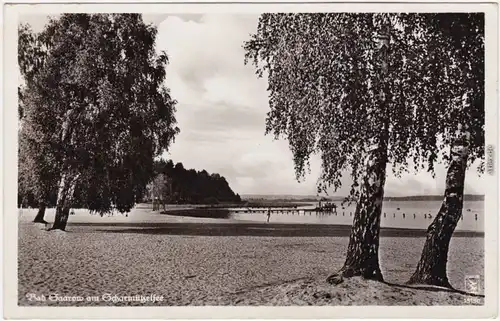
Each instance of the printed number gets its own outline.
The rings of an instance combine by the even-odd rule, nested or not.
[[[464,298],[464,303],[467,304],[481,304],[481,299],[477,297],[466,297],[468,298]]]

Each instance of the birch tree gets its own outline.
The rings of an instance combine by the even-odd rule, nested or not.
[[[65,229],[76,186],[83,183],[89,209],[103,214],[116,207],[120,212],[129,211],[144,191],[153,174],[153,162],[169,145],[178,131],[174,115],[176,102],[170,96],[169,90],[163,85],[166,76],[165,67],[168,62],[167,53],[156,54],[155,49],[156,28],[143,22],[140,14],[65,14],[57,19],[52,19],[42,32],[37,35],[34,48],[41,63],[22,93],[30,98],[24,109],[24,121],[34,129],[28,138],[34,142],[33,146],[47,146],[54,154],[54,167],[59,169],[56,215],[52,229]],[[26,61],[36,60],[28,52]],[[33,149],[33,153],[42,153],[41,149]]]
[[[447,275],[447,264],[449,245],[453,233],[462,215],[465,177],[467,168],[478,159],[484,158],[484,124],[485,120],[484,91],[484,15],[479,13],[470,14],[439,14],[427,15],[423,22],[432,39],[433,44],[441,49],[439,61],[448,61],[445,80],[439,85],[440,104],[436,108],[442,116],[439,125],[444,133],[443,145],[449,147],[449,153],[446,159],[448,166],[443,202],[439,211],[427,231],[427,236],[421,256],[414,273],[409,280],[410,284],[420,283],[447,287],[451,288]],[[481,160],[478,170],[482,173],[483,165]]]
[[[18,86],[18,105],[19,127],[18,135],[19,139],[18,160],[18,188],[20,193],[25,195],[29,194],[34,196],[38,204],[38,212],[34,219],[35,223],[48,223],[44,220],[45,210],[52,193],[57,187],[58,168],[53,149],[48,145],[38,145],[40,136],[44,134],[37,130],[33,122],[25,122],[26,110],[31,105],[32,93],[26,90],[26,84],[32,84],[43,63],[44,55],[41,46],[29,25],[20,25],[18,29],[18,61],[21,74],[25,83]]]
[[[445,64],[430,65],[436,50],[424,36],[423,15],[407,14],[318,13],[314,14],[262,14],[256,32],[244,45],[246,62],[252,61],[259,77],[267,75],[270,110],[267,115],[266,132],[288,139],[293,156],[297,179],[303,177],[307,171],[311,153],[320,153],[322,169],[317,191],[325,191],[332,186],[335,191],[341,186],[341,176],[349,172],[353,182],[349,197],[357,199],[356,208],[345,263],[341,269],[328,278],[329,283],[340,283],[343,277],[360,276],[370,279],[383,280],[378,257],[380,223],[387,164],[391,163],[394,173],[398,175],[410,166],[408,159],[414,159],[415,169],[424,162],[431,167],[435,161],[436,138],[440,128],[434,125],[440,115],[433,111],[437,97],[435,88],[443,78]]]

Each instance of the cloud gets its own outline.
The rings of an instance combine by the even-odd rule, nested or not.
[[[19,17],[19,23],[25,24],[29,24],[31,27],[33,31],[37,33],[42,31],[44,27],[49,21],[51,17],[56,17],[60,15],[48,15],[28,14],[24,14]]]
[[[320,173],[320,160],[318,155],[311,157],[311,171],[301,183],[296,181],[292,156],[287,140],[274,141],[271,136],[265,136],[265,119],[268,108],[267,80],[256,78],[253,68],[243,64],[244,54],[243,43],[257,27],[258,15],[176,15],[157,14],[143,16],[144,21],[158,25],[157,51],[166,50],[171,61],[167,69],[166,85],[171,89],[171,94],[178,102],[176,115],[181,132],[169,151],[165,156],[182,163],[188,168],[203,169],[224,175],[234,191],[241,194],[291,194],[310,195],[316,193],[316,183]],[[445,186],[446,165],[437,165],[435,178],[425,171],[406,174],[400,178],[394,177],[389,164],[384,195],[393,196],[428,194],[443,194]],[[486,188],[473,168],[467,172],[465,193],[484,193]],[[35,30],[41,29],[48,20],[46,16],[25,16],[23,21],[32,24]],[[343,177],[343,187],[333,195],[345,195],[349,192],[351,181],[347,171]]]
[[[159,25],[158,48],[169,53],[171,63],[167,71],[168,77],[167,84],[172,90],[172,94],[179,102],[177,115],[181,133],[168,155],[175,161],[182,161],[185,165],[220,173],[228,179],[232,188],[239,193],[268,194],[316,194],[316,181],[320,173],[320,158],[316,155],[311,158],[311,171],[301,183],[296,182],[292,154],[286,141],[273,141],[272,137],[264,135],[266,115],[268,108],[267,79],[257,79],[251,66],[243,66],[244,51],[241,45],[256,28],[259,16],[245,15],[203,15],[192,19],[170,16]],[[436,165],[436,177],[424,171],[406,174],[399,178],[394,176],[388,164],[385,196],[433,194],[444,194],[446,171],[445,165]],[[484,193],[480,179],[473,169],[467,172],[465,193]],[[335,195],[345,195],[349,192],[351,180],[347,171],[342,178],[343,185]]]
[[[24,14],[19,17],[20,23],[26,23],[30,24],[34,32],[38,32],[42,31],[45,25],[49,22],[50,18],[57,18],[62,14],[52,14],[48,15],[44,14],[43,15],[37,14]],[[157,25],[170,15],[166,14],[143,14],[143,20],[146,24],[150,24]],[[180,19],[184,19],[187,21],[191,20],[195,20],[202,15],[180,15]]]

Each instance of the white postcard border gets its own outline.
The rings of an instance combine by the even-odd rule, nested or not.
[[[398,318],[421,318],[425,317],[446,318],[482,318],[495,316],[498,312],[498,222],[498,184],[498,160],[495,158],[495,176],[484,174],[484,183],[490,187],[485,198],[485,215],[485,302],[484,306],[438,306],[430,307],[396,306],[392,307],[376,306],[349,307],[345,306],[321,307],[117,307],[17,307],[17,244],[18,240],[17,217],[17,65],[17,21],[20,14],[47,14],[67,12],[130,12],[153,13],[163,12],[176,13],[231,13],[290,12],[350,11],[363,12],[485,12],[485,38],[486,112],[485,117],[486,145],[493,145],[498,156],[498,40],[498,9],[496,3],[462,2],[412,2],[400,3],[392,2],[378,3],[374,2],[300,3],[239,3],[196,4],[187,2],[174,4],[118,2],[98,3],[65,4],[61,1],[40,4],[40,1],[24,1],[25,4],[6,4],[3,9],[3,41],[3,106],[2,110],[3,148],[2,172],[3,184],[3,218],[4,318],[93,318],[113,318],[128,319],[132,318],[181,319],[216,318],[220,319],[237,318],[277,318],[302,319],[370,317]]]

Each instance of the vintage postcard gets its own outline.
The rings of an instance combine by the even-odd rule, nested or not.
[[[4,318],[290,318],[405,317],[488,318],[498,314],[498,26],[497,5],[490,3],[210,3],[6,4],[4,9],[3,138]]]

